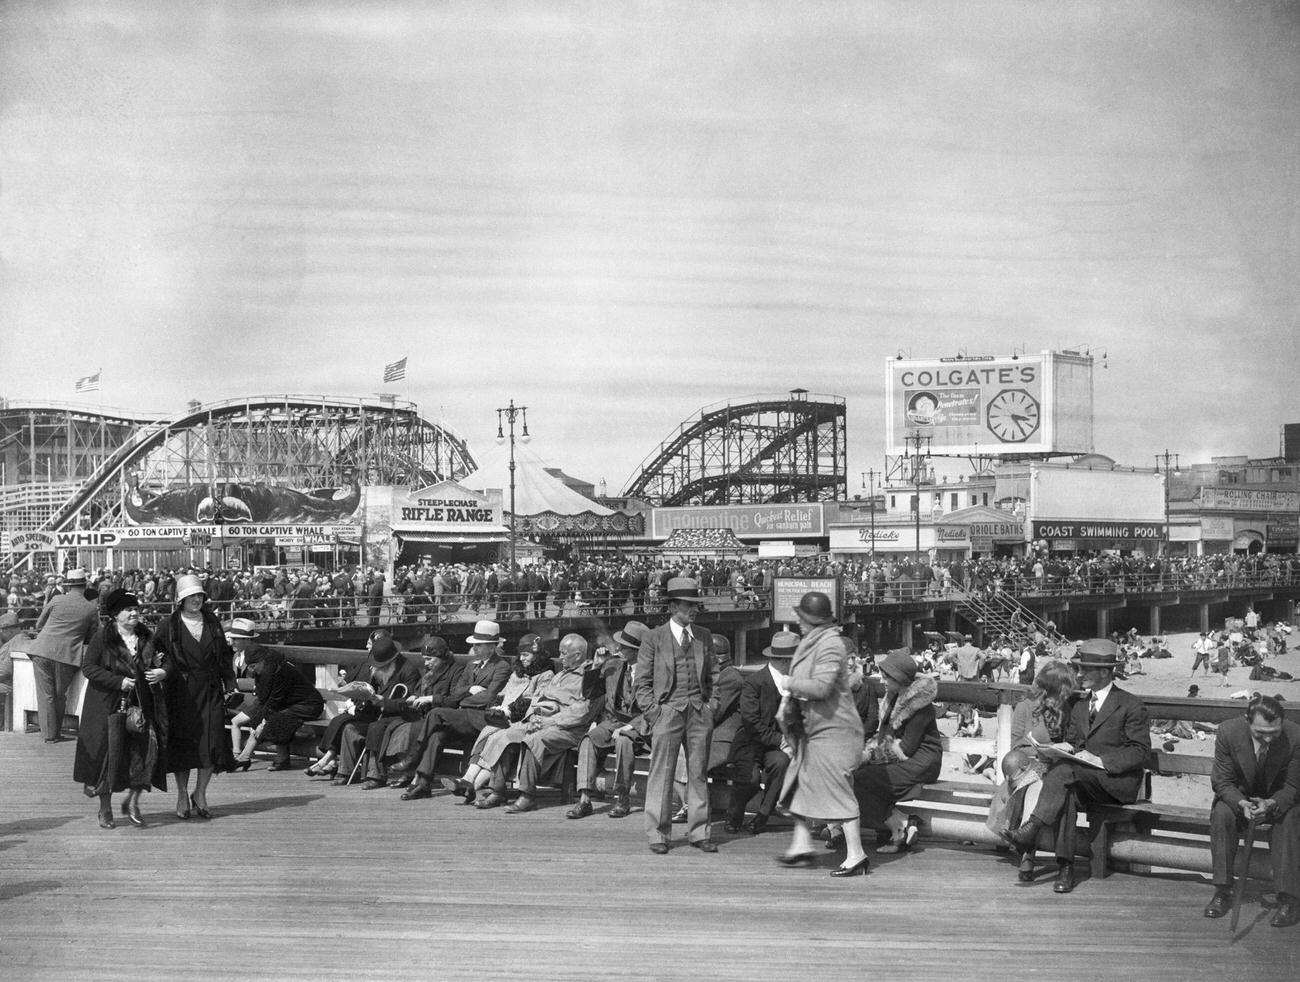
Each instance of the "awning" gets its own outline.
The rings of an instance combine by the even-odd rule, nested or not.
[[[404,542],[415,542],[435,544],[479,544],[502,543],[510,541],[508,533],[487,532],[478,534],[471,533],[411,532],[394,530],[394,534]]]
[[[422,523],[418,525],[392,525],[392,533],[407,542],[416,542],[450,544],[483,544],[509,542],[509,529],[504,526],[445,522],[443,523]]]

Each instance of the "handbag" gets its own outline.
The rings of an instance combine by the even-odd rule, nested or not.
[[[144,712],[133,689],[129,695],[124,694],[121,701],[120,711],[125,715],[125,727],[128,732],[140,734],[146,731],[147,725]],[[134,704],[131,703],[134,697]]]

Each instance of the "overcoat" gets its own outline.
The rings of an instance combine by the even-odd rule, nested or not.
[[[851,781],[854,769],[861,759],[864,738],[862,726],[848,678],[847,652],[844,642],[832,625],[813,627],[801,641],[793,656],[787,686],[802,713],[801,732],[791,733],[794,753],[784,781],[780,801],[790,812],[803,818],[832,821],[857,819],[859,812]]]
[[[135,692],[156,741],[156,756],[149,775],[137,774],[137,782],[130,779],[132,756],[139,764],[147,750],[149,735],[129,733],[115,772],[110,778],[112,792],[152,785],[165,792],[168,767],[166,750],[167,732],[165,699],[154,699],[156,690],[144,680],[144,669],[161,666],[171,674],[171,666],[165,653],[157,652],[148,631],[142,626],[136,627],[137,648],[134,656],[130,654],[115,624],[109,622],[94,636],[86,650],[81,669],[87,681],[79,723],[73,778],[84,785],[92,786],[98,783],[108,750],[108,716],[117,712],[124,696],[121,683],[127,678],[135,680]]]

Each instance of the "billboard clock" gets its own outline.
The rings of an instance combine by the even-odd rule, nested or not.
[[[1039,429],[1040,409],[1038,401],[1025,389],[1004,389],[993,396],[987,405],[987,425],[989,430],[1003,442],[1014,443],[1023,443]]]
[[[1051,456],[1087,453],[1093,450],[1093,357],[1076,351],[1046,351],[1003,357],[988,356],[926,359],[896,358],[886,362],[886,455],[903,455],[916,435],[929,438],[930,453],[935,456]]]

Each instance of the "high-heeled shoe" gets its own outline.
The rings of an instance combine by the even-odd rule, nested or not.
[[[101,808],[98,814],[98,823],[100,828],[107,829],[112,829],[116,828],[113,814],[111,807],[107,809]]]
[[[146,823],[139,809],[138,803],[138,799],[131,798],[123,802],[123,813],[134,826],[141,828],[147,827]]]
[[[250,758],[236,757],[234,763],[230,769],[231,773],[238,772],[245,772],[249,770],[252,762]]]
[[[862,859],[850,866],[841,866],[829,872],[831,877],[850,877],[858,875],[865,875],[869,866],[869,857],[864,855]]]
[[[205,807],[198,806],[195,796],[191,793],[190,798],[191,809],[198,817],[205,820],[210,820],[212,816],[210,811]]]
[[[187,820],[191,817],[191,813],[189,807],[182,808],[178,806],[175,812],[177,819],[182,820]]]
[[[920,819],[916,816],[907,816],[907,825],[906,829],[902,830],[902,849],[906,852],[910,852],[913,845],[917,844],[917,841],[920,837]]]

